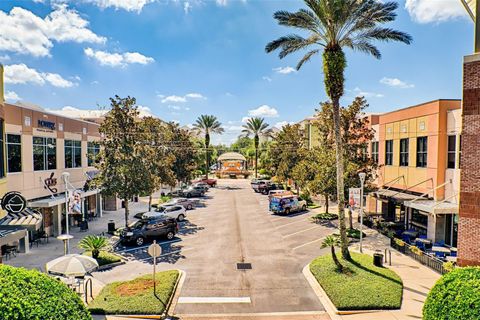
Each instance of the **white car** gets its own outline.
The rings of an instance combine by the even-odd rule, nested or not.
[[[143,219],[156,218],[162,216],[166,216],[175,219],[180,222],[184,220],[186,216],[186,209],[181,205],[172,205],[170,206],[161,206],[154,210],[146,213],[142,216]]]
[[[181,205],[186,209],[188,210],[192,210],[194,208],[198,205],[199,201],[198,199],[176,198],[174,198],[169,201],[169,202],[162,204],[162,206],[166,206]]]

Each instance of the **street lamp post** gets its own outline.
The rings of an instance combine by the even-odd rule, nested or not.
[[[360,252],[363,253],[362,241],[363,239],[363,230],[362,232],[363,226],[363,200],[364,184],[366,176],[366,173],[362,172],[360,173],[359,174],[360,181],[361,183],[360,202]]]
[[[66,227],[65,231],[66,231],[65,235],[69,235],[69,208],[68,204],[69,200],[68,193],[68,182],[70,175],[71,174],[67,172],[63,172],[62,175],[65,185],[65,211],[66,221],[65,225]],[[68,238],[64,240],[66,253],[70,252],[69,251],[69,239],[71,238]]]

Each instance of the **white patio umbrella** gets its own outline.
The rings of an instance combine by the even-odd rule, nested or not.
[[[46,272],[51,273],[59,274],[67,276],[83,276],[88,273],[94,270],[99,266],[96,260],[90,257],[84,255],[74,254],[68,254],[58,258],[51,261],[46,264]]]

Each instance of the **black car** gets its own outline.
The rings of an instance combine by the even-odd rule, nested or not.
[[[266,195],[272,190],[284,190],[284,186],[282,184],[274,183],[265,183],[267,184],[259,185],[258,188],[258,192],[262,193],[262,194]]]
[[[127,228],[123,229],[120,235],[120,239],[122,243],[131,244],[135,244],[138,246],[144,245],[146,240],[149,239],[161,237],[165,237],[169,240],[173,239],[175,235],[178,231],[178,227],[177,223],[174,219],[167,217],[158,217],[156,218],[142,219],[137,221],[133,223]]]

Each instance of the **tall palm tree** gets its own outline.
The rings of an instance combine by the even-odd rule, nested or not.
[[[210,134],[216,133],[220,134],[224,132],[221,124],[214,115],[201,115],[196,121],[194,125],[194,129],[199,132],[204,134],[204,143],[206,150],[206,179],[208,179],[208,176],[210,163],[209,158]]]
[[[398,4],[394,2],[383,2],[376,0],[303,0],[308,8],[298,10],[297,12],[277,11],[273,16],[280,25],[296,28],[308,33],[307,38],[294,34],[281,37],[267,44],[265,49],[267,53],[280,49],[279,55],[281,59],[292,53],[302,50],[309,50],[296,65],[297,71],[315,55],[322,53],[325,90],[333,106],[334,129],[336,152],[338,212],[342,254],[344,258],[350,259],[345,223],[344,204],[344,185],[343,176],[344,172],[343,157],[344,151],[340,128],[340,99],[344,93],[344,73],[346,66],[346,59],[343,49],[348,48],[368,54],[380,60],[381,54],[372,41],[398,41],[410,44],[412,40],[411,36],[405,33],[380,26],[384,23],[395,21]]]
[[[259,177],[258,176],[258,171],[257,167],[258,161],[258,155],[259,141],[261,136],[267,136],[271,134],[271,130],[268,128],[268,124],[264,122],[264,118],[257,117],[253,117],[248,119],[246,123],[243,127],[242,133],[243,133],[247,136],[253,135],[254,139],[255,155],[255,178]]]

